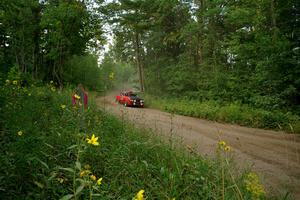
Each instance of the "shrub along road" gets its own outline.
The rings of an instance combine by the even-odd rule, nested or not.
[[[177,115],[172,115],[168,113],[153,109],[147,108],[140,109],[136,108],[126,108],[113,101],[115,93],[112,93],[104,97],[97,97],[96,101],[98,106],[102,107],[107,111],[121,117],[122,119],[131,121],[141,128],[151,129],[154,133],[163,135],[167,139],[171,138],[176,140],[186,147],[188,151],[196,152],[204,156],[213,156],[215,152],[218,141],[223,140],[232,147],[232,153],[237,164],[242,170],[246,167],[250,167],[261,175],[262,181],[270,195],[272,194],[290,190],[294,193],[296,199],[300,198],[300,135],[290,134],[282,132],[259,129],[243,127],[236,125],[218,123],[201,119]]]

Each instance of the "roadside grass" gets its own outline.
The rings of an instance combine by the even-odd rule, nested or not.
[[[1,87],[0,99],[1,103],[0,122],[1,127],[0,138],[1,151],[0,160],[0,199],[133,199],[139,191],[144,190],[144,198],[149,199],[183,199],[187,200],[202,199],[268,199],[258,178],[253,172],[247,171],[239,175],[233,172],[235,167],[230,163],[231,157],[230,151],[225,143],[216,144],[217,158],[211,160],[202,158],[197,155],[187,153],[181,149],[174,149],[147,131],[143,132],[139,131],[129,124],[123,122],[96,108],[92,101],[89,108],[82,112],[81,107],[75,107],[71,105],[71,89],[57,90],[52,83],[45,86],[20,87],[19,83],[13,84],[9,83]],[[279,196],[271,199],[281,199]]]
[[[242,125],[250,127],[271,129],[278,130],[282,130],[293,133],[300,133],[300,117],[296,115],[289,112],[285,113],[281,111],[275,110],[267,110],[255,108],[237,103],[222,105],[215,101],[204,101],[202,102],[194,100],[179,99],[173,98],[161,98],[155,97],[147,94],[143,94],[147,107],[155,108],[176,114],[200,118],[216,121]]]

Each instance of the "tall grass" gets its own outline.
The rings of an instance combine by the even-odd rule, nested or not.
[[[246,126],[251,127],[271,129],[276,129],[274,130],[282,129],[288,132],[300,133],[300,117],[297,115],[287,112],[287,113],[277,110],[266,110],[262,109],[254,108],[250,106],[237,103],[233,103],[222,105],[215,101],[201,101],[181,99],[174,99],[162,98],[154,97],[149,95],[145,95],[146,106],[155,108],[163,110],[172,113],[189,116],[207,119],[216,121],[220,122],[224,122]]]
[[[204,159],[196,155],[188,154],[181,149],[172,148],[150,133],[138,131],[131,126],[97,109],[94,103],[90,102],[90,107],[84,111],[77,107],[73,107],[70,100],[71,90],[67,88],[63,91],[58,90],[52,85],[26,88],[11,83],[1,87],[1,122],[0,147],[1,151],[0,160],[0,199],[132,199],[139,190],[145,190],[144,196],[148,199],[230,199],[266,199],[263,192],[255,196],[255,191],[248,187],[260,183],[248,181],[245,175],[237,175],[233,173],[233,166],[229,163],[230,153],[218,148],[218,157],[214,160]],[[88,144],[86,138],[90,138],[94,134],[98,139],[99,145]]]

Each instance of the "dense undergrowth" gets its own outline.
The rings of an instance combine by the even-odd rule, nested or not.
[[[233,172],[233,167],[230,163],[230,147],[223,142],[216,144],[217,156],[215,160],[203,159],[196,155],[185,153],[181,150],[172,148],[150,133],[143,133],[115,118],[97,109],[92,101],[89,108],[83,111],[81,107],[75,107],[71,105],[71,89],[58,90],[51,84],[40,86],[21,87],[19,81],[12,81],[1,87],[1,99],[0,166],[0,199],[134,199],[182,199],[266,199],[264,190],[256,174],[249,171],[239,175]],[[140,196],[135,195],[140,191]]]
[[[269,110],[254,108],[250,106],[237,103],[222,104],[216,101],[203,101],[191,100],[175,98],[165,98],[157,97],[149,95],[144,95],[148,106],[159,109],[169,112],[177,114],[201,118],[222,122],[237,124],[250,127],[273,129],[277,130],[281,129],[293,133],[300,133],[300,117],[296,115],[289,112],[284,112],[277,110]]]

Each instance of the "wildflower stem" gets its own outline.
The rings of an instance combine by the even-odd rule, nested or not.
[[[229,168],[228,167],[228,172],[231,178],[234,183],[234,185],[238,194],[239,194],[239,199],[243,199],[242,200],[244,199],[238,186],[234,178],[234,177],[231,172]],[[227,166],[229,166],[229,162],[227,158],[225,159]]]
[[[89,186],[89,194],[90,198],[88,199],[92,200],[92,192],[91,183]]]
[[[225,196],[224,198],[225,194],[224,196],[225,191],[224,187],[225,183],[224,178],[224,167],[223,158],[221,159],[222,173],[222,199],[224,200]]]
[[[74,167],[73,180],[73,188],[74,198],[75,200],[77,199],[76,192],[76,166]],[[81,149],[80,151],[81,146],[80,144],[80,140],[78,140],[77,145],[77,150],[78,148],[76,156],[76,161],[75,163],[79,162],[80,153]]]

